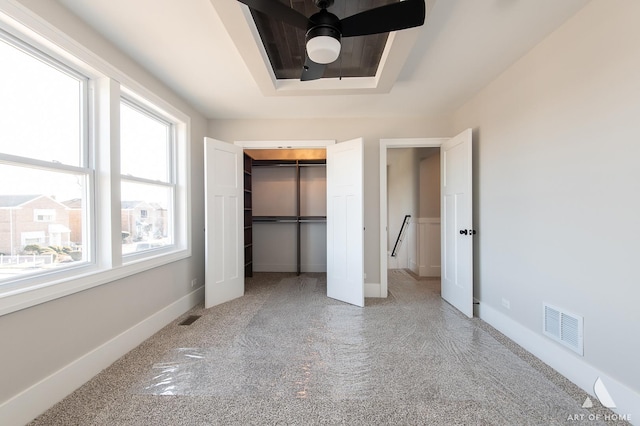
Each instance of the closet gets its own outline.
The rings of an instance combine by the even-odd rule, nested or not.
[[[251,276],[253,272],[326,272],[326,164],[325,149],[285,149],[281,150],[245,150],[245,276]]]

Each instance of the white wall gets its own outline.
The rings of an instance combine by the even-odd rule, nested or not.
[[[418,150],[420,159],[419,168],[420,183],[419,190],[419,217],[424,218],[431,218],[440,217],[440,148],[422,148]]]
[[[364,137],[364,162],[365,254],[364,263],[367,283],[380,283],[379,258],[380,252],[379,217],[379,139],[385,138],[441,137],[453,135],[448,118],[391,118],[375,117],[373,118],[359,118],[329,119],[325,118],[293,120],[285,119],[261,120],[210,120],[208,134],[212,137],[229,142],[244,140],[319,140],[334,139],[340,142],[360,137]]]
[[[53,1],[23,1],[26,5],[76,40],[187,114],[191,117],[191,177],[192,257],[180,261],[0,317],[2,387],[0,385],[0,419],[14,418],[28,421],[31,414],[35,415],[47,408],[46,404],[64,397],[68,387],[88,379],[175,317],[202,298],[202,293],[195,293],[190,283],[192,278],[196,278],[200,284],[204,283],[204,236],[203,141],[207,128],[206,120],[196,111],[146,72]],[[81,369],[75,368],[83,357],[92,360]],[[48,388],[47,394],[37,391],[43,388]]]
[[[441,246],[440,209],[440,148],[422,148],[418,150],[419,164],[419,214],[417,230],[418,250],[418,275],[423,276],[436,277],[441,275]]]
[[[475,226],[478,230],[476,241],[476,296],[480,301],[481,312],[492,312],[495,326],[508,330],[510,326],[543,343],[551,341],[541,336],[543,301],[584,316],[584,358],[553,343],[548,347],[564,357],[563,373],[581,371],[571,378],[586,389],[592,388],[595,377],[582,374],[593,366],[596,372],[608,376],[609,390],[620,408],[624,392],[612,392],[616,381],[627,387],[627,409],[640,407],[639,331],[640,317],[637,263],[640,255],[640,166],[640,26],[636,23],[640,12],[640,2],[634,0],[596,1],[592,2],[511,67],[458,111],[454,117],[455,130],[474,127],[475,151]],[[511,309],[502,307],[502,298],[509,300]],[[533,351],[546,350],[537,344]]]

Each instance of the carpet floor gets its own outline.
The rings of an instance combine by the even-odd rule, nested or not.
[[[389,298],[367,299],[364,310],[326,297],[326,278],[324,274],[303,274],[260,273],[246,282],[246,294],[241,298],[207,310],[199,306],[180,317],[32,422],[32,425],[290,425],[342,424],[349,425],[418,425],[425,424],[516,425],[605,424],[603,415],[612,413],[595,402],[592,408],[582,408],[587,394],[479,319],[468,319],[441,299],[439,280],[417,278],[402,270],[389,271]],[[189,325],[179,324],[191,316],[199,317]]]

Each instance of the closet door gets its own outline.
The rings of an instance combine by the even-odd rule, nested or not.
[[[242,296],[244,292],[244,202],[243,151],[241,147],[209,138],[205,138],[205,239],[206,243],[205,254],[205,307],[208,308]]]
[[[364,307],[364,266],[363,259],[364,239],[363,196],[363,140],[360,138],[327,147],[327,296],[336,299],[358,306]]]

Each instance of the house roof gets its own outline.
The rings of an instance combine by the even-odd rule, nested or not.
[[[63,208],[70,208],[65,203],[57,200],[52,196],[50,196],[39,194],[19,194],[17,195],[0,195],[0,208],[16,208],[21,207],[30,202],[34,201],[39,198],[45,198],[59,205]]]
[[[80,198],[76,198],[61,202],[63,204],[69,208],[74,209],[81,209],[83,205],[83,200]]]
[[[38,194],[33,195],[0,195],[0,208],[8,208],[17,207],[42,196],[42,195]]]

